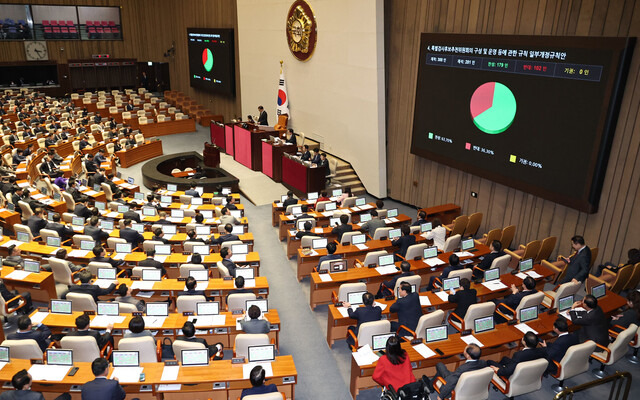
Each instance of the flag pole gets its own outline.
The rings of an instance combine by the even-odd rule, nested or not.
[[[283,70],[283,60],[280,60],[280,74],[282,74]]]

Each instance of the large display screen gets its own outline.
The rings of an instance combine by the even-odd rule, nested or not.
[[[596,212],[598,204],[628,67],[635,39],[630,38],[559,37],[437,34],[422,34],[417,84],[411,153],[415,154],[586,212]]]
[[[235,66],[234,33],[233,29],[211,29],[187,28],[189,63],[190,86],[220,94],[235,95]]]

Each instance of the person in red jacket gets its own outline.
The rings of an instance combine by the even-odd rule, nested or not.
[[[382,386],[386,389],[391,385],[396,390],[405,385],[416,381],[412,371],[411,363],[407,354],[401,347],[399,338],[396,336],[391,336],[386,343],[386,352],[377,362],[373,375],[373,380]]]

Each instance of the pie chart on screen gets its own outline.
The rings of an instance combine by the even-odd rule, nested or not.
[[[515,96],[507,86],[498,82],[488,82],[479,86],[474,92],[471,98],[470,105],[471,116],[475,125],[482,131],[488,134],[499,134],[507,130],[511,125],[515,118],[517,107]]]
[[[210,72],[213,66],[213,55],[210,49],[207,48],[203,50],[202,57],[202,62],[204,67],[207,72]]]

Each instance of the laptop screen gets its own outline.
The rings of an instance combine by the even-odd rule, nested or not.
[[[80,244],[80,248],[81,250],[92,251],[95,246],[95,241],[85,240],[81,240]]]
[[[281,199],[280,202],[284,202],[288,197],[287,195],[281,195]]]
[[[372,218],[371,214],[364,214],[360,215],[360,224],[370,221]]]
[[[93,190],[97,192],[100,192],[101,190],[101,186],[98,184],[94,184],[93,186]]]
[[[328,239],[326,238],[320,238],[318,239],[313,239],[312,242],[312,248],[315,249],[321,249],[326,248],[326,247],[328,243]]]
[[[471,249],[474,247],[474,240],[473,238],[469,238],[461,241],[461,250],[464,251]]]
[[[340,219],[339,217],[333,217],[329,218],[329,226],[331,227],[336,226],[341,224]]]
[[[494,329],[494,319],[492,315],[487,317],[479,318],[474,320],[474,331],[475,333],[479,333],[487,331]]]
[[[128,176],[127,181],[129,184],[134,184],[135,181],[133,177],[129,177]]]
[[[0,346],[0,362],[9,362],[10,360],[10,351],[9,347]]]
[[[423,258],[426,259],[437,257],[438,253],[438,251],[437,246],[432,246],[424,249],[423,254]]]
[[[412,293],[417,293],[417,285],[413,284],[411,284],[411,287]],[[399,292],[401,288],[401,286],[398,286],[396,292],[396,298],[399,298]]]
[[[162,230],[165,235],[175,235],[177,231],[177,227],[178,226],[174,225],[163,224],[161,227]]]
[[[386,348],[386,344],[389,338],[395,336],[395,333],[384,333],[386,334],[382,334],[372,335],[372,350],[375,351],[383,350]]]
[[[572,295],[568,295],[570,296],[563,297],[558,300],[558,310],[561,312],[567,310],[571,308],[574,302],[574,296]]]
[[[162,272],[160,269],[154,269],[156,268],[152,269],[143,269],[142,272],[142,280],[145,281],[160,281]]]
[[[112,353],[112,363],[113,367],[135,367],[139,366],[139,351],[128,351],[114,350]]]
[[[195,227],[195,231],[196,235],[210,235],[211,231],[210,227],[205,225],[200,225]]]
[[[97,278],[100,279],[111,280],[115,280],[117,275],[117,270],[114,268],[98,268],[97,271]]]
[[[101,211],[104,211],[106,208],[106,204],[107,203],[103,202],[96,201],[94,204],[97,209]]]
[[[337,204],[335,202],[325,203],[325,211],[333,211],[337,209]]]
[[[448,278],[443,280],[443,289],[445,290],[456,289],[460,287],[460,278],[458,277],[451,277],[453,278]]]
[[[248,254],[248,244],[235,244],[231,246],[232,255],[233,254],[237,255]]]
[[[85,221],[84,217],[79,217],[75,216],[77,217],[72,217],[72,225],[77,226],[83,226],[85,222]]]
[[[184,218],[184,210],[180,210],[174,209],[172,210],[171,211],[171,217],[174,218]]]
[[[56,247],[60,247],[61,243],[61,238],[59,237],[48,236],[46,242],[47,245],[49,246]]]
[[[532,269],[533,267],[533,259],[531,258],[530,258],[523,260],[519,261],[519,268],[520,272],[524,272]]]
[[[21,242],[25,242],[25,243],[30,241],[29,234],[25,232],[17,232],[16,235],[16,239]]]
[[[348,265],[347,260],[342,259],[340,260],[329,261],[329,269],[330,273],[346,272],[348,269]]]
[[[347,295],[347,302],[351,304],[352,305],[359,305],[363,304],[363,301],[362,296],[366,293],[368,292],[364,291],[357,291],[355,292],[349,292]]]
[[[427,343],[444,340],[448,339],[448,334],[447,325],[443,325],[441,326],[432,327],[426,329],[425,336]]]
[[[23,263],[24,270],[33,273],[39,273],[40,271],[40,263],[37,261],[25,259]]]
[[[537,319],[538,317],[538,307],[539,306],[535,305],[530,307],[520,309],[519,314],[520,312],[519,319],[522,324],[523,323],[528,321]]]
[[[167,184],[167,191],[169,191],[173,192],[177,191],[177,185],[175,184]]]
[[[189,349],[181,351],[181,366],[204,366],[209,364],[209,360],[208,349]]]
[[[290,208],[292,209],[290,210],[292,215],[301,215],[302,213],[302,207],[300,206],[295,206]]]
[[[242,225],[234,225],[231,233],[236,235],[240,235],[244,234],[244,226]]]
[[[385,266],[394,264],[394,255],[392,254],[388,254],[386,255],[382,255],[378,257],[378,265],[381,266]]]
[[[304,226],[306,222],[310,222],[311,221],[301,220],[299,221],[297,221],[297,230],[302,231],[306,230]]]
[[[193,197],[191,200],[191,205],[203,205],[203,198],[199,197]]]
[[[248,362],[269,362],[275,360],[275,345],[262,345],[258,346],[248,346]]]
[[[50,307],[51,313],[62,314],[71,314],[72,312],[72,302],[69,300],[50,300]]]
[[[253,300],[246,300],[246,307],[247,311],[252,305],[255,305],[259,307],[262,314],[264,314],[268,313],[268,300],[266,299],[257,299]]]
[[[171,245],[167,245],[163,244],[162,245],[158,244],[154,246],[156,256],[157,255],[170,255],[171,253]]]
[[[218,315],[219,313],[219,302],[197,302],[196,305],[196,311],[197,315]]]
[[[168,204],[172,203],[172,196],[164,196],[164,195],[160,197],[160,202],[164,204]]]
[[[149,316],[168,316],[168,304],[164,302],[150,302],[152,303],[147,303],[146,311],[146,315]]]
[[[209,277],[208,270],[204,269],[192,269],[190,270],[189,271],[189,276],[193,277],[196,281],[208,281]]]
[[[69,366],[73,365],[73,361],[72,350],[47,349],[46,351],[47,365],[54,365]]]
[[[500,278],[500,269],[498,268],[491,268],[493,269],[486,270],[484,273],[485,282],[490,282],[488,281],[496,280]]]
[[[255,272],[253,268],[236,268],[235,273],[236,273],[236,277],[241,276],[246,280],[251,279],[255,279]]]
[[[222,187],[221,193],[224,195],[230,195],[232,193],[232,189],[229,187],[224,187],[223,189]]]
[[[199,254],[203,256],[209,255],[210,253],[210,246],[208,245],[194,245],[192,248],[192,253],[195,254]]]
[[[125,213],[129,211],[129,207],[125,205],[119,205],[117,208],[117,212],[120,213]]]
[[[109,230],[110,231],[114,229],[114,225],[113,221],[101,220],[100,223],[100,227],[105,230]]]
[[[204,219],[209,219],[213,218],[213,210],[200,210],[200,215],[201,213]]]
[[[119,315],[119,303],[117,302],[97,302],[97,314],[100,315],[106,315],[115,316]]]
[[[396,208],[392,208],[394,209],[389,209],[387,212],[387,218],[391,218],[399,216],[398,215],[398,209]]]
[[[356,206],[364,206],[366,203],[366,199],[362,197],[358,197],[360,198],[356,198],[355,203]]]
[[[428,232],[432,230],[432,224],[431,222],[427,222],[420,225],[420,229],[422,233]]]
[[[130,243],[116,243],[115,249],[116,253],[124,253],[126,254],[131,253],[132,249],[132,244]]]
[[[131,228],[141,234],[144,232],[144,225],[141,223],[132,223],[131,226]]]
[[[606,293],[606,284],[605,283],[592,287],[591,292],[592,295],[597,298],[603,297]]]
[[[143,216],[155,216],[156,214],[156,209],[153,207],[142,207],[142,212]]]
[[[332,191],[332,197],[338,197],[342,195],[342,190],[340,189],[335,189],[333,190]]]
[[[394,228],[396,229],[391,229],[388,234],[389,241],[400,237],[401,235],[401,229],[399,228]]]
[[[140,192],[135,192],[134,195],[134,199],[139,200],[144,200],[145,196],[144,197],[144,193]]]
[[[317,200],[318,198],[318,192],[309,192],[307,198],[309,200]]]

